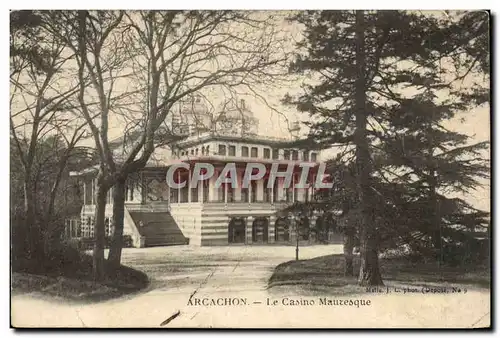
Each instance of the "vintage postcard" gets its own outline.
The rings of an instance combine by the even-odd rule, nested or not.
[[[18,328],[491,328],[490,108],[490,15],[487,11],[333,10],[294,11],[184,10],[11,10],[10,15],[10,155],[11,327]]]

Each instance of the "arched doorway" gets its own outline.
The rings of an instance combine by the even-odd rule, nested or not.
[[[309,217],[305,216],[301,216],[296,220],[297,224],[298,234],[301,240],[308,240],[310,235],[310,224]]]
[[[245,222],[244,218],[238,217],[233,217],[230,221],[228,227],[228,242],[231,243],[244,243],[245,241]]]
[[[331,212],[326,212],[318,217],[316,221],[315,231],[316,235],[316,240],[320,242],[328,242],[330,238],[330,233],[336,230],[337,225],[334,217]]]
[[[276,219],[275,224],[275,242],[288,242],[290,239],[290,224],[287,218],[285,217],[280,217]]]
[[[267,243],[268,241],[268,232],[269,222],[267,218],[265,217],[258,217],[253,221],[252,230],[252,242],[255,243]]]

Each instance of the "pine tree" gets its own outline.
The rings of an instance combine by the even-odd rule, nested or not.
[[[308,141],[325,148],[335,145],[344,147],[345,163],[354,163],[357,183],[357,204],[352,204],[351,209],[359,209],[361,216],[359,232],[361,244],[361,269],[358,282],[363,285],[376,285],[382,283],[378,265],[378,252],[392,241],[392,246],[397,244],[392,235],[401,233],[394,225],[406,219],[403,206],[415,207],[414,201],[408,201],[408,194],[425,194],[438,205],[438,184],[434,183],[435,188],[416,187],[414,191],[409,193],[405,182],[394,180],[404,163],[393,163],[398,156],[390,146],[390,139],[400,134],[408,135],[410,128],[416,128],[429,138],[433,132],[430,128],[422,128],[421,124],[427,115],[424,106],[430,103],[423,98],[430,93],[425,88],[432,88],[431,92],[442,90],[453,90],[452,82],[443,82],[443,76],[448,70],[442,68],[439,62],[443,57],[451,55],[452,46],[444,41],[450,38],[450,28],[442,18],[415,12],[385,11],[372,12],[330,11],[299,13],[293,19],[304,25],[304,40],[298,43],[299,50],[305,50],[305,54],[299,54],[291,66],[291,72],[309,74],[313,80],[302,88],[304,93],[294,97],[287,96],[284,101],[309,114],[311,119],[306,123],[310,130]],[[439,175],[437,166],[444,163],[432,163],[434,154],[426,144],[415,144],[416,149],[427,156],[429,166],[425,171]],[[433,107],[441,111],[439,121],[453,117],[452,111],[463,107],[456,103],[453,107],[434,103]],[[398,119],[409,116],[408,108],[413,105],[420,105],[418,110],[413,109],[414,118],[403,121],[397,128]],[[437,213],[433,211],[434,223],[437,219]],[[399,228],[408,230],[408,224]],[[419,213],[427,212],[420,208]]]
[[[461,82],[466,79],[470,79],[472,74],[476,76],[472,84],[462,89],[460,95],[463,100],[471,102],[477,105],[486,104],[490,99],[490,31],[490,12],[478,10],[480,11],[452,11],[446,16],[445,27],[436,35],[440,35],[440,46],[441,54],[452,60],[455,71],[454,74],[454,79]]]
[[[488,160],[484,159],[484,152],[488,147],[488,141],[470,144],[470,139],[467,135],[448,130],[443,126],[444,122],[455,116],[456,112],[465,108],[460,99],[451,97],[446,102],[436,102],[436,95],[428,87],[424,92],[411,99],[402,101],[405,109],[392,117],[392,131],[384,142],[385,164],[397,168],[397,174],[392,175],[393,181],[407,187],[403,197],[399,201],[393,201],[401,210],[401,214],[405,219],[399,221],[405,223],[410,231],[402,240],[424,254],[433,255],[440,264],[449,256],[445,253],[455,246],[474,242],[474,233],[488,226],[487,213],[476,209],[456,194],[468,194],[480,185],[479,179],[489,178]]]

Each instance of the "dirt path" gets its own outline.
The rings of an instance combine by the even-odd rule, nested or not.
[[[12,297],[12,323],[19,326],[80,327],[161,327],[222,327],[474,327],[489,326],[489,292],[482,290],[471,290],[466,294],[426,295],[374,294],[340,297],[334,299],[370,300],[370,305],[361,306],[349,305],[323,305],[318,297],[296,297],[285,290],[277,294],[266,289],[267,281],[276,265],[294,258],[294,247],[243,247],[191,248],[187,246],[125,250],[124,263],[145,271],[151,278],[151,286],[142,293],[101,303],[87,304],[69,304],[51,300],[38,299],[28,295],[20,295]],[[301,249],[301,258],[310,258],[342,250],[336,247],[315,246]],[[306,305],[290,305],[294,302],[310,303]]]

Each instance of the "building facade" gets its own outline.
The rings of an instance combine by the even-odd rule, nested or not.
[[[254,133],[230,130],[223,134],[215,130],[200,132],[200,128],[195,128],[196,132],[192,132],[174,145],[167,148],[159,148],[145,168],[128,178],[126,189],[124,233],[132,237],[133,245],[137,247],[176,244],[187,244],[200,246],[211,245],[281,243],[293,243],[299,235],[302,241],[315,240],[305,228],[302,232],[283,210],[295,202],[312,200],[315,192],[313,185],[319,161],[319,152],[303,149],[289,148],[290,140],[259,136]],[[90,169],[73,175],[80,177],[84,198],[78,235],[82,237],[93,237],[93,220],[95,208],[95,170]],[[189,185],[193,167],[197,162],[213,164],[215,172],[211,178],[200,182],[196,187]],[[262,163],[266,168],[266,173],[262,179],[251,181],[246,189],[241,184],[247,163]],[[216,187],[217,177],[227,163],[235,163],[238,183],[234,186],[229,183]],[[283,177],[277,177],[273,185],[269,184],[269,171],[273,163],[278,163],[278,171],[285,172],[290,164],[293,168],[292,185],[285,189]],[[170,167],[181,162],[188,164],[190,169],[177,169],[174,173],[174,180],[178,182],[188,182],[185,187],[178,189],[170,188],[166,181],[167,173]],[[299,165],[308,161],[312,167],[308,178],[309,188],[299,188],[294,185],[299,181],[302,169]],[[112,216],[112,191],[109,191],[106,212],[106,236],[113,234]],[[317,216],[313,215],[300,223],[302,227],[314,228]],[[340,241],[339,234],[329,234],[327,240]],[[248,113],[241,118],[249,122]],[[76,233],[73,225],[70,233]]]

